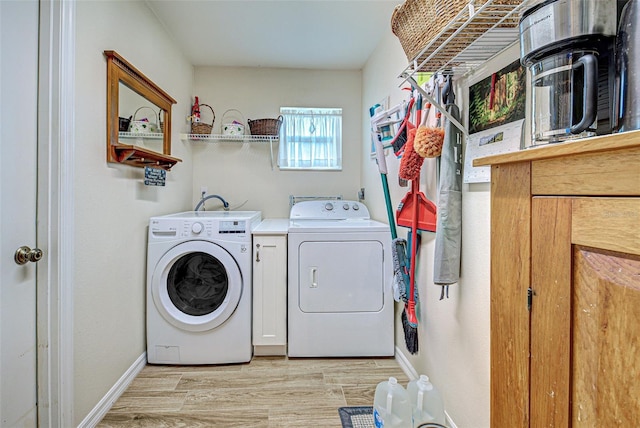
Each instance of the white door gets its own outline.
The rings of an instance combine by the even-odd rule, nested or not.
[[[36,272],[37,264],[31,261],[19,266],[13,258],[18,247],[27,246],[32,249],[37,246],[36,231],[36,218],[37,170],[36,165],[37,133],[38,1],[12,1],[0,0],[0,243],[1,247],[0,260],[0,426],[37,426],[36,395]]]

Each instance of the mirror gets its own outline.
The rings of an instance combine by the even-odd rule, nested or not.
[[[171,156],[171,106],[177,102],[118,54],[114,51],[104,51],[107,61],[107,161],[127,164],[140,167],[149,166],[168,170],[180,160]]]

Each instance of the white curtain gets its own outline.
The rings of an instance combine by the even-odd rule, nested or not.
[[[283,122],[280,133],[279,152],[279,159],[278,166],[282,169],[342,170],[342,109],[336,108],[329,109],[323,108],[301,108],[283,107],[280,111],[283,117]]]

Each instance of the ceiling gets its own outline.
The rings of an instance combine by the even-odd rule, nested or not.
[[[147,4],[184,53],[193,66],[235,66],[281,68],[361,70],[385,33],[391,33],[390,22],[394,7],[403,0],[185,0],[146,0]]]

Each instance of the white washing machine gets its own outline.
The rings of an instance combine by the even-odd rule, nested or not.
[[[390,230],[388,225],[371,219],[367,207],[360,202],[341,200],[315,200],[296,203],[291,209],[288,233],[288,355],[292,357],[333,357],[394,356],[394,302],[392,294],[392,283],[393,275]]]
[[[252,271],[251,248],[252,230],[261,222],[261,211],[192,211],[151,218],[149,228],[147,266],[147,360],[153,364],[176,364],[185,365],[238,363],[250,361],[252,354],[251,326],[252,322]]]

